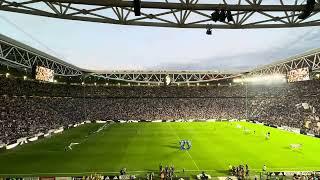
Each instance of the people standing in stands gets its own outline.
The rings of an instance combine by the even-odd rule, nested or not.
[[[247,164],[245,166],[245,175],[248,179],[249,175],[249,168]]]
[[[265,164],[262,169],[263,172],[266,172],[267,170],[267,166]]]

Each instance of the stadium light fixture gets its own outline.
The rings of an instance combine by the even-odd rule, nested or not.
[[[23,76],[23,79],[26,80],[27,78],[27,76]]]
[[[220,18],[220,11],[219,10],[215,10],[211,15],[211,17],[212,21],[217,22]]]
[[[86,83],[82,82],[81,85],[84,85]]]
[[[218,83],[218,86],[220,86],[220,83]]]
[[[201,84],[197,83],[197,87],[198,86]]]
[[[305,10],[301,11],[303,12],[297,17],[300,19],[306,19],[309,15],[310,17],[310,15],[314,9],[316,3],[315,0],[307,0],[307,4],[303,7],[305,7]]]
[[[205,84],[208,86],[209,86],[209,83]]]
[[[229,86],[232,86],[231,82],[230,84],[229,82]]]
[[[225,11],[227,10],[215,10],[211,15],[211,20],[215,22],[219,21],[221,22],[225,22],[225,21],[227,17],[228,22],[233,21],[234,21],[231,11],[229,10]]]
[[[286,80],[285,76],[281,74],[271,74],[269,75],[261,75],[249,77],[243,78],[237,78],[232,81],[235,83],[239,83],[243,84],[244,82],[253,83],[272,83],[281,82],[285,82]]]
[[[138,86],[140,86],[140,83],[138,83]]]
[[[128,83],[128,87],[129,86],[132,84]]]
[[[212,35],[212,31],[209,27],[206,32],[207,35]]]
[[[97,84],[95,81],[94,83],[95,87]]]
[[[106,83],[104,84],[107,86],[110,84]]]
[[[227,12],[227,16],[226,14],[228,22],[232,21],[233,22],[234,22],[233,15],[232,17],[231,11],[228,10]]]
[[[236,83],[242,83],[243,81],[244,80],[240,78],[237,78],[233,79],[233,82]]]
[[[220,13],[219,21],[221,22],[225,22],[225,20],[227,16],[225,10],[221,10]]]
[[[141,16],[141,1],[139,0],[135,0],[133,1],[134,7],[134,12],[135,16]]]
[[[120,86],[120,83],[117,83],[118,86]]]
[[[6,73],[6,78],[8,78],[10,74],[8,73]]]
[[[57,80],[53,80],[54,83],[57,83]]]
[[[188,88],[190,85],[190,83],[187,83]]]

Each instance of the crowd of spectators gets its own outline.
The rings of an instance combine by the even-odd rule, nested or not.
[[[260,98],[249,98],[248,101],[249,107],[248,105],[249,118],[258,121],[273,125],[280,126],[287,126],[295,128],[304,129],[309,133],[319,135],[320,129],[319,112],[320,108],[319,105],[320,101],[319,97],[309,96],[283,97],[278,97],[266,98],[268,97]],[[302,103],[306,104],[308,106],[303,108]]]
[[[249,177],[249,168],[247,164],[244,166],[245,165],[233,166],[230,165],[229,169],[230,173],[230,175],[235,176],[238,178],[236,179],[242,180]]]
[[[77,122],[81,119],[85,119],[82,112],[77,112],[78,108],[73,105],[79,104],[76,99],[68,98],[58,98],[36,97],[18,97],[0,96],[0,143],[9,143],[19,138],[37,134],[38,133],[44,133],[51,129],[58,128],[62,126],[68,126],[69,124],[73,124]]]
[[[320,179],[320,175],[318,174],[305,175],[301,175],[295,174],[293,176],[293,180],[319,180]]]
[[[88,120],[145,120],[210,119],[250,119],[278,126],[288,126],[298,128],[306,128],[308,133],[319,134],[320,83],[316,81],[308,81],[275,85],[250,85],[246,86],[241,84],[229,86],[117,86],[101,86],[73,85],[48,83],[12,78],[0,77],[0,143],[8,143],[18,138],[29,136],[55,128]],[[308,104],[311,108],[304,108],[298,104]]]
[[[123,98],[127,97],[131,98],[148,97],[150,98],[155,97],[221,97],[245,97],[245,89],[241,86],[236,86],[231,89],[227,85],[223,86],[217,86],[209,88],[205,86],[158,86],[132,86],[124,85],[120,86],[116,85],[110,85],[106,86],[105,84],[96,85],[90,84],[80,85],[55,83],[41,82],[33,80],[24,80],[20,78],[5,78],[4,76],[0,76],[0,94],[14,95],[19,96],[27,95],[40,96],[80,97],[113,98]]]
[[[175,176],[175,169],[173,165],[171,166],[166,165],[164,168],[161,163],[159,166],[159,176],[161,180],[172,180]]]

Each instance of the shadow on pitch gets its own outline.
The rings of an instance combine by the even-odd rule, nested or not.
[[[178,150],[181,148],[177,145],[175,144],[172,144],[168,145],[163,145],[163,147],[167,147],[173,149],[177,149]]]

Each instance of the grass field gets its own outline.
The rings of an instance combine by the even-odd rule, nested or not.
[[[104,172],[108,174],[117,173],[122,167],[126,167],[128,171],[138,175],[148,171],[157,172],[160,163],[169,165],[173,164],[178,171],[184,168],[187,173],[199,173],[195,171],[205,170],[215,177],[227,174],[228,165],[248,164],[252,171],[260,171],[264,163],[270,170],[320,170],[320,159],[318,155],[320,148],[320,139],[288,132],[260,125],[243,122],[194,122],[190,123],[143,123],[111,124],[99,133],[91,134],[104,124],[88,124],[66,131],[62,134],[28,144],[0,153],[0,175],[23,175],[27,176],[54,175],[89,174],[93,172]],[[187,139],[192,141],[192,148],[188,151],[179,150],[179,139]],[[290,150],[289,145],[299,143],[303,144],[302,150]],[[74,145],[72,150],[65,152],[64,148],[72,142],[77,142],[81,144]],[[265,133],[271,131],[271,139],[265,140]],[[252,130],[249,134],[244,133],[243,127]],[[236,126],[240,124],[242,128]]]

